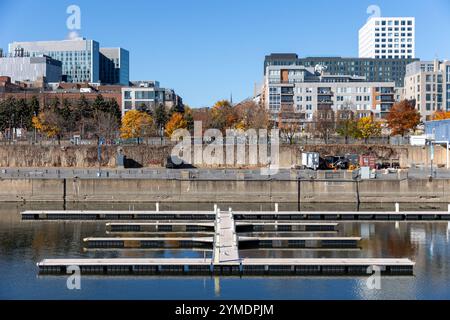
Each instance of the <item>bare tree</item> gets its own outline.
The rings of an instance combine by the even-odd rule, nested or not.
[[[330,109],[326,109],[324,110],[317,110],[314,116],[314,126],[315,124],[314,130],[315,134],[323,139],[326,145],[328,142],[329,136],[335,132],[335,120],[334,111]]]

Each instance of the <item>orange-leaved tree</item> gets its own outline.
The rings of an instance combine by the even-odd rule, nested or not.
[[[450,111],[436,111],[433,115],[433,120],[443,120],[450,119]]]
[[[391,136],[399,135],[404,136],[412,130],[416,129],[420,122],[420,114],[408,100],[404,100],[395,104],[392,108],[388,115],[387,120],[388,126],[391,130]]]
[[[176,112],[174,113],[173,113],[170,119],[167,123],[165,128],[165,132],[168,137],[171,137],[174,132],[178,129],[186,129],[188,125],[188,124],[184,117],[181,113]]]
[[[44,112],[40,112],[38,116],[32,116],[32,123],[33,127],[41,133],[46,135],[48,138],[52,138],[60,136],[61,131],[61,127],[60,127],[57,115],[53,112],[49,111]]]
[[[122,138],[127,139],[143,137],[149,135],[152,130],[153,132],[153,121],[152,117],[145,112],[143,112],[136,110],[131,110],[126,113],[122,119],[122,124],[120,129]]]

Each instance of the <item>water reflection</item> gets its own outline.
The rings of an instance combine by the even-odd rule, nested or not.
[[[416,263],[415,277],[382,277],[380,290],[369,290],[366,284],[367,277],[309,277],[301,278],[269,277],[232,278],[204,277],[183,278],[177,277],[83,277],[83,291],[75,293],[67,291],[64,277],[37,277],[35,262],[45,258],[107,258],[126,257],[131,258],[146,257],[150,258],[189,257],[205,258],[211,256],[211,251],[193,250],[83,250],[82,238],[106,236],[105,222],[57,222],[47,221],[37,222],[20,220],[19,212],[24,210],[61,209],[59,204],[0,204],[0,298],[38,298],[67,299],[119,298],[142,299],[213,299],[218,298],[231,299],[397,299],[450,298],[450,272],[450,252],[448,247],[450,231],[450,223],[368,222],[359,223],[349,222],[339,222],[338,232],[324,236],[358,236],[362,238],[359,250],[241,250],[242,257],[276,258],[358,258],[390,258],[401,257],[413,259]],[[100,203],[96,204],[68,204],[68,209],[117,209],[128,210],[129,204]],[[194,204],[161,204],[161,210],[204,210],[214,208],[212,203]],[[273,210],[273,204],[220,204],[219,207],[226,208],[230,206],[235,210]],[[325,204],[320,205],[305,204],[302,210],[335,210],[338,206],[340,211],[355,209],[348,205]],[[401,210],[433,210],[425,204],[402,205]],[[393,204],[381,205],[362,206],[361,210],[392,210]],[[136,210],[154,209],[154,204],[133,204]],[[296,204],[280,204],[280,210],[296,210]],[[312,236],[312,233],[288,233],[300,236]],[[433,211],[448,209],[435,205]]]

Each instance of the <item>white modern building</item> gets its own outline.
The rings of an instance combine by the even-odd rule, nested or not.
[[[394,59],[411,59],[415,58],[415,17],[374,17],[369,19],[365,25],[359,31],[359,58],[365,58]]]
[[[423,121],[430,120],[436,111],[450,111],[450,61],[442,61],[437,60],[433,61],[423,61],[411,63],[407,67],[403,92],[403,99],[407,99],[414,102],[416,109],[420,112]]]
[[[271,65],[267,67],[262,96],[263,103],[270,112],[274,121],[284,112],[290,112],[300,123],[314,121],[315,114],[319,111],[332,111],[336,113],[346,110],[354,112],[357,117],[372,115],[376,118],[384,118],[390,110],[394,103],[395,87],[395,82],[370,82],[359,76],[345,76],[328,74],[319,66],[315,68],[309,68],[301,66],[279,66]]]
[[[177,95],[173,89],[161,88],[158,81],[136,81],[131,83],[132,86],[122,88],[122,115],[131,110],[135,110],[153,112],[157,106],[162,105],[167,109],[169,109],[173,107],[184,108],[182,98]]]
[[[12,83],[21,82],[35,83],[39,81],[41,87],[42,86],[47,83],[61,81],[62,77],[62,69],[61,62],[53,59],[47,56],[35,57],[23,57],[20,52],[18,56],[8,57],[0,57],[0,76],[5,76],[10,77]]]

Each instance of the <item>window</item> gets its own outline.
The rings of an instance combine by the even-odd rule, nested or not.
[[[132,99],[132,95],[131,97],[132,92],[130,91],[125,91],[124,94],[125,99]]]
[[[153,91],[136,91],[135,94],[135,98],[138,99],[155,99],[155,92]]]

